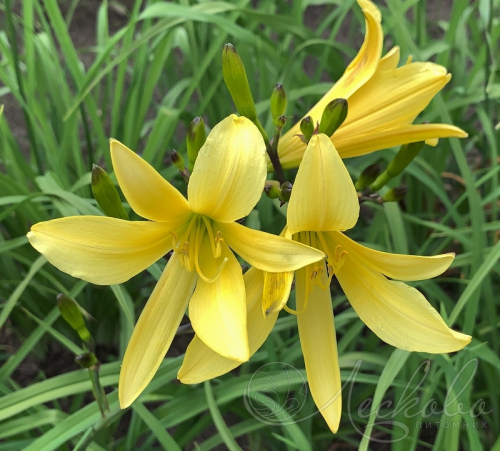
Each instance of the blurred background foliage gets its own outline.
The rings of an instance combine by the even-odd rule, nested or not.
[[[98,163],[112,173],[108,141],[113,136],[132,148],[182,190],[186,185],[168,158],[173,148],[185,154],[185,132],[194,116],[203,116],[209,128],[235,110],[220,71],[223,44],[232,41],[244,61],[262,124],[272,132],[269,97],[276,82],[284,84],[290,102],[286,113],[297,121],[339,77],[360,46],[364,31],[363,13],[353,0],[274,0],[221,2],[185,0],[112,2],[92,0],[6,0],[0,4],[0,103],[4,105],[0,126],[0,449],[5,450],[247,449],[252,450],[384,449],[403,450],[500,450],[500,327],[499,169],[498,105],[499,97],[499,0],[454,1],[390,0],[376,2],[382,11],[386,50],[398,44],[403,60],[434,61],[447,67],[454,77],[418,119],[455,124],[470,133],[468,140],[443,139],[436,148],[426,147],[393,186],[404,180],[410,191],[401,203],[363,205],[360,223],[349,234],[359,241],[390,252],[430,255],[442,252],[457,252],[455,263],[442,277],[416,284],[450,325],[475,337],[467,348],[453,355],[409,354],[382,343],[357,317],[336,284],[332,285],[342,377],[346,381],[358,360],[362,361],[353,389],[344,391],[344,411],[338,434],[332,436],[309,396],[294,423],[270,426],[253,417],[242,401],[253,372],[268,362],[285,362],[299,370],[293,378],[279,366],[272,370],[274,399],[284,399],[300,389],[304,366],[294,316],[283,313],[264,347],[239,369],[204,386],[182,386],[175,378],[191,334],[179,334],[158,374],[138,402],[126,411],[119,410],[116,392],[120,362],[134,324],[164,264],[164,259],[122,286],[96,287],[59,272],[27,244],[26,234],[33,223],[63,216],[101,213],[90,193],[91,163]],[[80,341],[61,318],[55,299],[60,291],[75,298],[86,312],[102,365],[100,378],[108,394],[111,412],[104,421],[91,394],[89,376],[73,362],[82,351]],[[264,197],[246,221],[246,225],[279,234],[284,222],[284,213],[277,202]],[[354,179],[371,163],[386,165],[398,149],[392,149],[345,161]],[[410,399],[418,400],[410,414],[404,408]],[[371,397],[374,401],[364,410],[357,409]],[[434,411],[428,408],[431,399],[437,402]]]

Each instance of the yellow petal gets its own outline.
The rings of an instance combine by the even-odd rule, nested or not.
[[[196,335],[187,349],[184,360],[177,377],[182,383],[189,384],[196,384],[225,374],[240,365],[240,363],[226,358],[215,352],[207,346]],[[246,292],[246,301],[248,332],[248,336],[250,355],[253,355],[262,345],[267,338],[273,327],[278,316],[278,312],[269,314],[266,319],[262,314],[263,272],[251,267],[244,275],[245,288]]]
[[[186,309],[197,279],[196,272],[188,272],[179,262],[178,256],[174,252],[140,316],[126,350],[120,373],[119,388],[119,398],[121,408],[126,408],[137,398],[150,382],[164,358],[174,337]]]
[[[342,158],[347,158],[364,155],[374,151],[393,147],[409,143],[424,141],[436,138],[447,138],[452,137],[463,138],[468,136],[466,132],[457,127],[446,124],[420,124],[418,125],[409,125],[387,130],[379,131],[355,137],[355,139],[348,138],[342,142],[336,142],[340,154]]]
[[[388,253],[374,250],[361,245],[348,238],[343,233],[335,232],[324,236],[330,248],[333,249],[340,244],[349,254],[351,258],[355,259],[361,264],[369,265],[375,270],[393,279],[407,281],[426,280],[437,276],[441,274],[450,266],[454,259],[455,254],[451,253],[438,255],[430,257]]]
[[[77,216],[52,220],[35,224],[28,233],[28,237],[33,247],[46,257],[49,262],[63,272],[95,284],[106,285],[123,283],[149,266],[171,250],[172,239],[168,224],[142,221],[128,221],[100,216]]]
[[[443,67],[433,63],[412,63],[392,70],[377,70],[370,80],[349,98],[349,115],[341,127],[336,133],[334,139],[335,145],[355,138],[352,133],[365,134],[375,131],[391,129],[398,126],[411,124],[420,112],[424,110],[435,95],[447,84],[451,77]]]
[[[273,272],[285,272],[294,270],[322,259],[324,255],[321,251],[283,237],[279,237],[268,233],[248,228],[237,223],[219,223],[217,225],[222,234],[222,237],[231,248],[246,261],[251,265],[264,271]]]
[[[220,221],[228,222],[238,220],[249,214],[261,196],[267,172],[265,157],[265,145],[262,137],[256,126],[248,118],[231,115],[216,125],[208,136],[204,146],[200,149],[188,187],[188,199],[194,211]]]
[[[284,308],[288,300],[295,272],[291,271],[292,272],[276,273],[265,272],[264,275],[263,298],[262,307],[264,317],[270,314],[278,312]]]
[[[395,46],[380,60],[377,67],[377,71],[385,71],[394,70],[397,68],[400,58],[400,50],[398,46]]]
[[[171,222],[172,228],[176,228],[181,223],[187,221],[191,212],[189,204],[182,194],[159,174],[153,167],[134,152],[113,138],[110,142],[111,156],[116,177],[125,197],[134,211],[139,215],[150,220],[164,222]]]
[[[342,76],[324,96],[305,116],[311,116],[315,124],[319,121],[327,104],[336,98],[343,98],[347,99],[370,79],[376,70],[381,56],[383,40],[383,31],[381,25],[381,16],[379,11],[372,2],[365,0],[359,0],[358,3],[361,7],[366,20],[366,31],[364,41],[357,55],[349,65]],[[297,167],[307,146],[295,135],[300,134],[300,120],[279,140],[278,151],[283,168]],[[349,104],[349,117],[351,109]]]
[[[336,338],[330,290],[321,288],[318,284],[314,284],[312,292],[308,294],[307,285],[307,279],[309,275],[306,269],[296,271],[296,290],[297,310],[301,311],[305,306],[305,310],[297,315],[298,328],[310,391],[316,405],[333,433],[337,432],[340,420],[342,407],[340,370],[339,368]],[[327,285],[326,268],[324,268],[322,283]],[[309,299],[306,306],[306,295]]]
[[[249,357],[246,316],[245,297],[245,289],[241,267],[237,260],[227,245],[223,242],[221,256],[217,259],[213,258],[211,247],[207,237],[205,237],[200,250],[200,266],[203,273],[208,277],[213,277],[217,272],[218,267],[227,259],[224,267],[215,281],[210,283],[206,282],[200,278],[189,306],[189,315],[193,328],[200,339],[209,347],[223,356],[241,362],[247,361]]]
[[[454,331],[448,327],[438,313],[418,290],[401,282],[389,281],[384,276],[367,266],[356,260],[354,255],[348,254],[345,259],[345,263],[336,275],[346,295],[354,309],[361,319],[379,338],[388,343],[403,350],[433,353],[444,353],[458,351],[467,345],[472,337]]]
[[[323,134],[312,136],[298,171],[289,202],[287,217],[287,225],[290,233],[294,234],[301,231],[321,231],[344,230],[351,228],[356,224],[359,214],[359,202],[354,185],[346,168],[330,139],[330,138]]]

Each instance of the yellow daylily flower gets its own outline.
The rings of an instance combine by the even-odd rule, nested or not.
[[[348,100],[348,114],[345,121],[332,137],[332,141],[342,158],[353,157],[396,146],[413,142],[426,141],[428,145],[436,146],[438,138],[455,137],[463,138],[468,134],[459,128],[448,124],[425,124],[411,125],[417,116],[423,111],[432,99],[450,80],[451,76],[444,67],[430,62],[423,62],[410,63],[398,68],[400,56],[399,47],[394,47],[382,58],[383,34],[380,11],[370,0],[358,0],[366,20],[366,32],[364,41],[357,55],[347,68],[343,75],[324,96],[305,116],[311,116],[315,124],[319,121],[327,104],[336,98],[344,98]],[[278,146],[278,152],[283,168],[298,167],[307,146],[296,135],[300,134],[300,121],[281,137]]]
[[[138,155],[116,140],[110,142],[113,167],[122,191],[134,211],[148,220],[131,222],[113,218],[97,216],[66,217],[34,225],[28,235],[31,244],[61,271],[95,284],[116,284],[124,282],[148,267],[173,248],[174,252],[139,318],[127,348],[120,373],[119,396],[121,408],[129,406],[150,382],[168,350],[188,305],[191,323],[199,339],[218,354],[239,362],[249,360],[244,281],[241,268],[232,250],[252,265],[267,272],[290,271],[322,259],[322,252],[287,239],[247,228],[235,222],[250,213],[260,197],[266,176],[265,145],[258,129],[247,118],[231,115],[213,128],[199,154],[188,187],[188,200]]]
[[[333,432],[338,430],[341,413],[341,385],[330,285],[331,278],[335,275],[354,309],[365,324],[384,341],[396,347],[409,351],[440,353],[457,351],[470,343],[471,337],[454,331],[448,327],[438,313],[418,290],[394,279],[404,281],[424,280],[439,275],[449,267],[454,258],[454,253],[428,257],[393,254],[373,250],[356,243],[342,233],[356,224],[359,213],[359,202],[351,179],[339,155],[328,136],[316,135],[310,141],[298,171],[288,207],[287,220],[288,233],[293,235],[293,239],[323,251],[328,258],[295,271],[295,279],[298,329],[311,393],[318,408]],[[196,337],[190,345],[178,377],[185,383],[202,382],[207,367],[214,368],[210,377],[217,377],[238,365],[209,350]],[[270,316],[257,318],[257,307],[247,305],[249,340],[253,350],[265,340],[264,333],[269,333],[277,317],[276,309],[271,309]],[[273,294],[275,305],[281,305],[286,288],[277,284],[277,292]],[[260,288],[250,287],[261,295],[266,281],[261,277]],[[291,284],[291,276],[269,274],[271,278],[288,278],[287,284]],[[269,305],[269,300],[263,299],[264,305]],[[203,354],[203,359],[196,361]]]

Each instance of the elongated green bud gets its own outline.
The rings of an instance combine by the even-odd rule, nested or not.
[[[370,189],[374,192],[377,191],[384,186],[393,178],[397,176],[409,165],[422,149],[426,142],[417,142],[403,145],[383,173],[370,185]]]
[[[404,185],[402,185],[397,187],[389,189],[386,193],[381,199],[385,202],[396,202],[404,198],[408,191],[408,187]]]
[[[199,151],[204,144],[206,140],[206,135],[204,119],[201,117],[194,118],[189,127],[186,139],[187,150],[189,163],[189,170],[192,171],[194,167],[195,162],[198,155]]]
[[[117,189],[104,169],[94,164],[92,168],[91,186],[94,197],[101,208],[107,216],[127,220],[129,219],[127,214],[123,206]]]
[[[285,91],[282,84],[277,83],[272,93],[271,98],[271,112],[273,119],[275,119],[285,114],[287,104],[287,100]]]
[[[237,110],[241,116],[245,116],[253,122],[258,122],[256,110],[243,62],[232,44],[229,43],[224,46],[222,60],[223,77],[226,85],[230,93]]]
[[[380,173],[381,169],[379,164],[375,163],[367,167],[360,175],[355,185],[356,190],[361,191],[363,190],[376,180]]]
[[[308,116],[303,119],[302,120],[300,124],[300,129],[303,135],[304,140],[307,144],[308,143],[312,136],[314,132],[314,124],[312,119],[311,116]]]
[[[78,304],[74,300],[67,296],[61,293],[57,296],[57,301],[59,309],[63,318],[79,335],[83,342],[89,342],[91,339],[90,333],[86,327],[85,322],[83,316],[78,307]]]
[[[76,356],[75,361],[77,363],[84,368],[90,369],[91,368],[95,367],[99,362],[96,357],[94,353],[90,352],[87,352]]]
[[[290,198],[293,186],[291,182],[286,181],[281,185],[279,198],[281,202],[281,206],[282,205],[290,200]]]
[[[338,98],[329,103],[325,108],[319,126],[318,133],[323,133],[331,137],[340,126],[342,125],[346,118],[348,113],[348,105],[347,100],[342,98]]]
[[[280,197],[281,191],[280,186],[278,181],[273,180],[269,180],[265,182],[264,190],[265,194],[271,199],[275,199]]]

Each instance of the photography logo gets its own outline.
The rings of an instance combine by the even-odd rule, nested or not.
[[[304,405],[307,397],[307,383],[305,378],[300,371],[291,365],[281,362],[272,362],[264,365],[254,372],[244,392],[243,399],[247,410],[258,420],[269,425],[286,425],[294,422],[293,417],[297,415]]]

